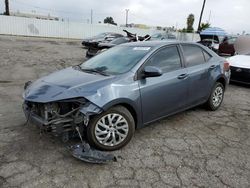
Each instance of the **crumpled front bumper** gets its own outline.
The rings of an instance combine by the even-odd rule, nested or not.
[[[71,111],[70,113],[74,112],[79,115],[77,116],[71,116],[68,112],[69,115],[60,115],[57,117],[53,119],[48,119],[38,114],[32,107],[27,104],[29,102],[25,101],[24,100],[23,106],[23,110],[27,120],[27,123],[31,123],[39,127],[40,130],[43,130],[47,132],[51,132],[56,136],[58,136],[71,131],[75,131],[75,127],[78,126],[84,130],[84,126],[87,126],[89,121],[90,116],[101,113],[103,111],[101,108],[90,102],[85,103],[84,105],[76,109]]]
[[[31,111],[27,104],[24,101],[23,106],[23,111],[28,122],[30,122],[36,125],[41,129],[46,129],[46,126],[48,126],[49,122],[44,119]]]
[[[112,156],[112,154],[96,150],[95,149],[90,147],[89,144],[83,141],[81,142],[83,143],[76,144],[68,147],[69,150],[72,156],[76,158],[85,162],[99,164],[105,163],[118,160],[117,159],[113,154]],[[23,110],[25,115],[28,122],[31,122],[36,125],[41,129],[44,130],[48,129],[50,122],[49,122],[45,120],[41,117],[31,111],[26,103],[24,101],[23,106]],[[92,110],[98,110],[94,108],[93,109],[93,105],[89,105]],[[88,108],[87,106],[85,109],[82,109],[82,112]],[[81,133],[79,132],[78,132],[79,134]]]

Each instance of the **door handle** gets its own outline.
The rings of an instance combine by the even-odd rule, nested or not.
[[[184,79],[188,77],[188,74],[182,74],[178,76],[178,79]]]
[[[208,68],[211,70],[213,69],[216,68],[216,65],[213,65]]]

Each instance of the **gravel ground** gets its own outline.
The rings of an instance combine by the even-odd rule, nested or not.
[[[225,99],[221,108],[215,112],[210,112],[200,107],[184,112],[157,122],[137,131],[133,139],[125,148],[113,153],[122,157],[118,161],[104,165],[98,165],[88,164],[77,160],[70,156],[64,144],[45,135],[40,136],[39,131],[33,126],[24,126],[25,120],[21,107],[23,84],[29,80],[33,80],[67,66],[77,64],[84,61],[85,50],[81,48],[80,41],[72,41],[16,37],[0,36],[0,160],[0,187],[124,187],[243,187],[250,187],[250,88],[234,85],[230,85],[225,95]]]

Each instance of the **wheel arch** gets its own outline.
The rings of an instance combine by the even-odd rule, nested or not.
[[[127,99],[118,99],[120,100],[115,100],[110,102],[103,107],[103,108],[105,111],[111,108],[112,107],[117,106],[119,105],[124,107],[130,112],[134,119],[135,123],[135,128],[140,127],[140,126],[142,123],[141,118],[140,111],[134,102]]]
[[[218,77],[216,80],[216,82],[220,82],[224,87],[225,90],[226,88],[226,83],[227,83],[225,78],[222,76]]]

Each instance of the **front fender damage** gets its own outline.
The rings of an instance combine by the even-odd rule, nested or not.
[[[110,161],[116,161],[116,157],[114,155],[106,153],[107,152],[100,151],[93,148],[91,148],[89,144],[83,140],[82,136],[79,130],[79,127],[76,126],[76,130],[82,142],[68,147],[70,152],[72,155],[74,157],[80,160],[91,163],[98,163],[96,164],[106,163]],[[83,114],[84,114],[84,125],[87,126],[88,126],[90,116],[93,115],[100,114],[102,111],[102,109],[92,103],[88,103],[78,110]]]
[[[89,102],[90,103],[85,104],[82,108],[81,107],[79,111],[83,114],[84,114],[84,125],[86,125],[87,126],[89,122],[89,118],[91,115],[95,115],[100,114],[103,110],[99,107],[94,104]]]
[[[83,98],[77,99],[70,99],[59,101],[52,102],[48,103],[40,103],[25,101],[23,105],[23,109],[27,119],[27,123],[31,122],[39,126],[41,132],[49,132],[56,136],[61,136],[64,142],[69,141],[70,137],[74,137],[78,136],[82,142],[75,144],[68,147],[71,154],[76,158],[83,161],[93,163],[105,163],[111,161],[115,161],[116,159],[112,154],[108,154],[104,152],[96,150],[89,145],[87,141],[83,136],[89,123],[91,117],[103,112],[103,109],[89,101]]]

